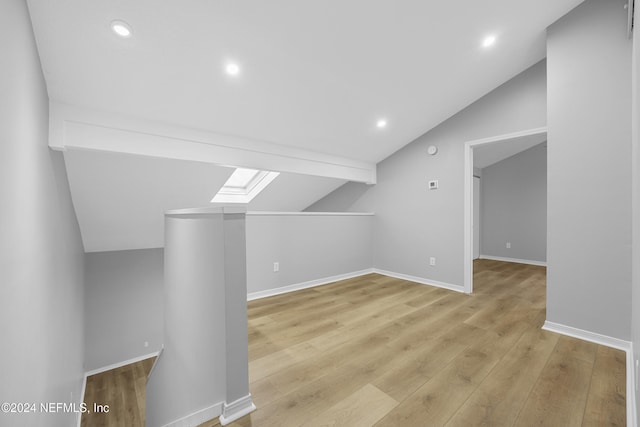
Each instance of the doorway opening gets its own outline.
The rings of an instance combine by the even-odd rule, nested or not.
[[[465,142],[464,150],[464,171],[465,175],[464,188],[464,292],[470,295],[473,291],[473,260],[475,255],[480,256],[480,246],[479,213],[474,208],[474,196],[478,202],[479,195],[474,187],[480,187],[478,178],[474,178],[474,163],[474,150],[483,149],[483,158],[482,162],[486,163],[496,159],[505,158],[545,141],[548,129],[544,127]]]

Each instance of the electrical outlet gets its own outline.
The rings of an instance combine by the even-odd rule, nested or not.
[[[147,341],[144,342],[144,347],[149,347],[149,342]]]
[[[435,266],[436,264],[436,258],[434,257],[430,257],[429,260],[429,265],[431,266]]]
[[[273,270],[274,272],[278,272],[279,270],[279,262],[274,262],[273,265]]]
[[[510,249],[511,247],[511,242],[506,242],[506,248]]]

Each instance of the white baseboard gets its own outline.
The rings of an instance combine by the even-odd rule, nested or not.
[[[479,258],[482,259],[509,262],[525,264],[533,265],[538,266],[542,266],[547,267],[547,262],[529,260],[519,259],[516,258],[500,257],[488,255],[480,255]]]
[[[85,377],[108,371],[114,369],[144,360],[149,358],[158,356],[160,352],[157,351],[155,352],[140,356],[110,365],[99,368],[89,371],[85,372]]]
[[[631,346],[631,342],[604,335],[580,329],[565,325],[547,321],[546,320],[541,329],[569,336],[613,348],[621,350],[628,353]]]
[[[79,397],[79,401],[75,402],[76,403],[80,405],[84,402],[84,398],[86,390],[87,376],[86,372],[83,376],[83,380],[81,389],[81,393]],[[77,427],[81,427],[81,421],[82,413],[78,413],[77,416]]]
[[[323,285],[364,275],[375,272],[372,268],[358,271],[324,278],[323,278],[286,286],[260,291],[250,293],[246,296],[248,301],[259,299],[304,289]]]
[[[249,394],[228,404],[224,403],[222,413],[219,418],[220,424],[224,426],[254,411],[256,407],[253,403],[251,398],[251,394]]]
[[[197,426],[205,422],[213,419],[217,417],[222,413],[222,410],[224,403],[220,402],[215,404],[197,411],[193,413],[176,420],[164,425],[163,427],[192,427]]]
[[[434,280],[422,278],[414,276],[374,268],[372,272],[396,278],[410,281],[426,285],[434,286],[458,292],[464,293],[464,288],[463,286],[451,284]]]
[[[633,343],[604,335],[572,327],[552,322],[545,321],[542,329],[580,339],[620,350],[625,351],[626,355],[626,391],[627,423],[628,426],[637,426],[637,410],[635,402],[635,369]]]

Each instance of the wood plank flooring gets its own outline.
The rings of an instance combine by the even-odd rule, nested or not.
[[[85,390],[84,402],[89,412],[82,414],[81,427],[134,427],[145,426],[145,398],[146,380],[155,360],[154,357],[142,361],[94,375],[88,377]],[[108,406],[108,412],[94,411],[94,403],[103,407]]]
[[[474,264],[474,292],[472,296],[374,274],[296,292],[249,302],[249,322],[250,389],[258,410],[229,425],[237,427],[296,426],[625,426],[625,352],[540,330],[545,319],[546,289],[546,268],[478,259]],[[112,403],[121,413],[82,418],[82,426],[142,426],[144,417],[144,383],[134,372],[146,377],[149,366],[125,368],[88,380],[85,402]],[[200,427],[219,427],[218,419],[204,423]]]
[[[546,296],[546,269],[542,267],[478,259],[474,263],[474,292],[471,296],[374,274],[319,287],[249,302],[249,321],[250,389],[258,410],[229,425],[238,427],[295,426],[626,426],[624,352],[541,330],[545,318]],[[218,427],[218,420],[212,420],[199,427]]]

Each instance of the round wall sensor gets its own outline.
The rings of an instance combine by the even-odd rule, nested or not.
[[[434,155],[436,154],[438,150],[436,146],[435,146],[432,145],[427,148],[427,153],[430,155]]]

